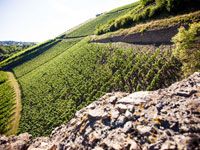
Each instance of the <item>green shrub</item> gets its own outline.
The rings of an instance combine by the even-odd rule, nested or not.
[[[121,17],[120,19],[116,20],[114,25],[115,29],[118,29],[130,26],[133,21],[133,18],[132,17],[128,15],[128,16]]]
[[[4,71],[0,71],[0,84],[8,80],[8,76],[7,75]]]
[[[101,24],[97,24],[96,27],[95,33],[96,35],[100,35],[102,32],[102,25]]]
[[[140,0],[140,4],[144,6],[146,6],[151,3],[155,2],[155,0]]]
[[[148,16],[149,18],[157,14],[158,10],[157,12],[157,7],[152,7],[151,6],[150,11]]]
[[[183,66],[182,67],[182,71],[183,71],[185,76],[187,76],[191,74],[196,71],[200,70],[200,30],[200,23],[192,23],[187,31],[184,27],[179,28],[179,30],[177,34],[172,38],[172,41],[175,43],[176,47],[173,52],[173,53],[177,59],[178,59],[182,62]]]
[[[166,6],[166,0],[156,0],[156,2],[157,8],[162,9]]]

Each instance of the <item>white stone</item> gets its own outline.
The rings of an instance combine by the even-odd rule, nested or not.
[[[115,120],[116,119],[119,117],[119,111],[118,111],[114,109],[113,108],[110,112],[111,118]]]
[[[125,117],[126,115],[126,118],[130,119],[128,120],[132,119],[133,115],[130,111],[126,110]]]
[[[127,105],[121,104],[119,104],[115,107],[118,109],[120,113],[125,113],[125,112],[127,109]]]
[[[147,91],[139,91],[141,92],[136,92],[127,96],[128,97],[125,97],[117,101],[119,102],[116,103],[121,104],[133,104],[131,105],[135,104],[139,105],[140,104],[145,103],[151,100],[151,99],[147,97],[149,94],[149,92]]]
[[[132,127],[133,126],[133,122],[131,121],[127,121],[129,122],[126,122],[123,128],[123,130],[125,133],[129,131]]]
[[[140,134],[145,134],[150,132],[152,128],[148,126],[139,125],[137,126],[137,130],[138,130]]]
[[[91,118],[100,119],[102,117],[103,111],[102,109],[91,109],[93,110],[89,109],[88,113],[88,117]]]

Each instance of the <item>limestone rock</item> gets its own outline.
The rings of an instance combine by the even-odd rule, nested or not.
[[[101,109],[92,109],[91,111],[91,108],[88,112],[88,117],[94,119],[100,119],[101,118],[103,114],[103,110]]]
[[[149,132],[153,129],[152,128],[148,126],[139,125],[135,128],[137,129],[139,133],[143,135],[144,134],[148,134],[152,132]]]
[[[149,97],[149,92],[147,91],[139,91],[141,92],[136,92],[127,96],[128,97],[125,97],[120,100],[119,99],[117,103],[126,104],[130,104],[135,105],[135,104],[137,105],[148,102],[150,100]]]
[[[0,143],[0,149],[5,150],[25,150],[30,146],[32,139],[32,135],[31,135],[27,133],[23,133],[23,134],[18,135],[20,136],[11,136],[7,138],[3,137],[0,138],[1,145]]]

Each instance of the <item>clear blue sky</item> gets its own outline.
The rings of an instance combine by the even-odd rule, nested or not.
[[[124,5],[137,1],[138,0],[0,0],[0,41],[7,40],[22,41],[26,41],[41,42],[55,37],[73,27],[91,18],[94,18],[97,13],[105,12]]]

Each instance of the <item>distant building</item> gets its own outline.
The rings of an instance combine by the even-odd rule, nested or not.
[[[96,14],[96,17],[100,16],[106,13],[104,12],[102,13]]]

